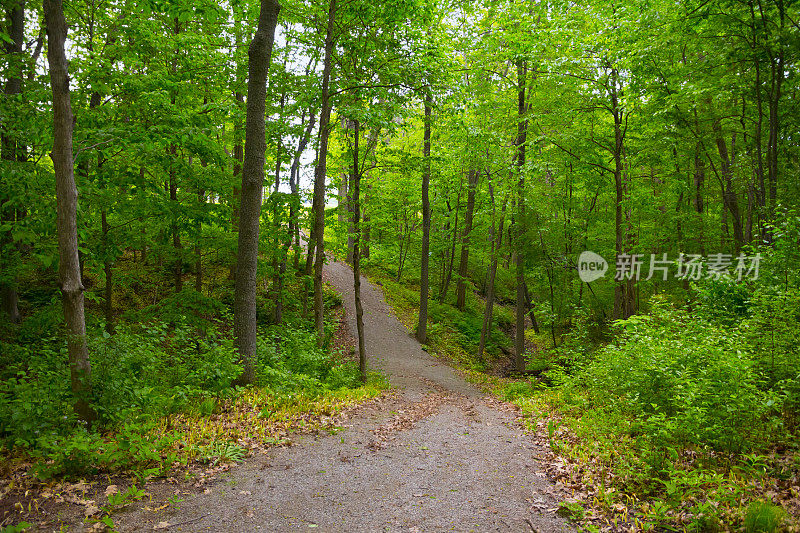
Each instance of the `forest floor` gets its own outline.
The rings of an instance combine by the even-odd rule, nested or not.
[[[353,410],[340,420],[338,431],[298,436],[291,447],[273,448],[220,476],[201,493],[187,496],[179,505],[136,505],[113,516],[117,531],[174,530],[179,531],[295,531],[316,528],[320,531],[476,531],[553,532],[574,530],[570,524],[555,513],[559,502],[566,497],[545,476],[546,450],[533,436],[523,433],[514,409],[486,395],[460,377],[453,369],[429,355],[392,313],[380,288],[362,277],[362,296],[369,368],[386,374],[397,392]],[[325,277],[342,295],[351,333],[355,331],[352,270],[340,262],[326,266]]]

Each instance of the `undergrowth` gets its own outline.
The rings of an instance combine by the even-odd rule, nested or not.
[[[224,290],[214,298],[189,289],[163,297],[154,304],[128,310],[117,322],[114,333],[110,335],[97,315],[89,313],[87,335],[93,375],[90,402],[98,416],[90,428],[80,423],[74,416],[60,300],[52,293],[44,294],[20,326],[2,325],[6,338],[0,342],[0,457],[3,480],[0,484],[0,501],[12,499],[38,501],[42,487],[100,476],[132,477],[140,486],[149,478],[194,472],[192,465],[211,467],[239,461],[252,451],[289,441],[292,431],[331,428],[339,411],[381,393],[387,386],[380,376],[373,375],[362,386],[357,366],[348,355],[331,349],[330,343],[336,324],[332,321],[325,323],[326,338],[321,349],[311,325],[300,316],[301,298],[293,286],[288,288],[282,325],[270,324],[269,309],[260,311],[257,348],[256,385],[248,387],[233,386],[241,371],[232,336],[232,321]],[[336,293],[326,287],[326,304],[330,307],[342,304]]]

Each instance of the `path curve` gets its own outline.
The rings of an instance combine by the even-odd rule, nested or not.
[[[393,385],[402,388],[396,399],[359,411],[351,426],[338,434],[300,437],[293,447],[270,449],[267,460],[255,457],[233,471],[227,481],[217,483],[208,494],[199,494],[181,503],[177,514],[131,513],[119,517],[120,531],[151,530],[161,520],[177,525],[169,531],[247,532],[251,531],[404,532],[474,531],[549,532],[574,531],[566,522],[552,512],[558,503],[535,457],[543,451],[518,428],[514,415],[458,376],[451,368],[428,355],[397,319],[383,297],[381,289],[362,277],[362,297],[369,368],[384,371]],[[342,295],[350,329],[355,332],[352,270],[338,261],[325,267],[325,277]]]

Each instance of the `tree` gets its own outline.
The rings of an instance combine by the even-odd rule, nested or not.
[[[25,0],[17,0],[7,9],[9,34],[10,38],[5,44],[4,48],[8,58],[12,60],[7,81],[4,88],[4,95],[13,96],[22,93],[22,73],[21,58],[23,51],[25,11]],[[20,319],[17,289],[13,279],[0,279],[0,312],[5,312],[13,323],[18,323]],[[17,143],[4,127],[0,127],[0,155],[3,161],[13,164],[24,159],[24,150],[18,148]],[[8,201],[5,190],[0,196],[0,223],[8,221],[14,221],[21,212],[14,207],[8,207],[4,205]],[[7,265],[5,255],[0,262],[3,267],[3,277],[9,276],[8,272],[15,271],[9,261]],[[3,233],[0,248],[11,246],[11,233]]]
[[[257,273],[259,231],[266,146],[265,112],[266,106],[266,85],[280,5],[276,0],[261,0],[261,7],[257,29],[249,48],[249,66],[247,95],[247,111],[244,156],[242,171],[241,202],[235,287],[234,318],[236,342],[244,369],[238,383],[251,385],[255,380],[256,344],[257,336],[256,309]]]
[[[521,373],[525,368],[524,354],[525,344],[525,312],[526,300],[525,296],[526,242],[525,179],[525,169],[527,126],[526,77],[527,67],[523,59],[517,59],[516,64],[517,75],[518,113],[518,124],[515,161],[518,170],[517,191],[517,207],[515,223],[516,251],[516,306],[515,369]]]
[[[45,0],[43,4],[48,38],[48,61],[53,99],[53,149],[51,154],[56,180],[59,274],[67,333],[67,341],[72,391],[75,398],[74,409],[79,419],[89,425],[96,416],[90,404],[91,386],[91,372],[86,335],[83,286],[78,255],[77,214],[78,192],[75,184],[72,147],[73,120],[69,89],[68,64],[64,48],[67,35],[67,28],[61,0]]]
[[[361,300],[361,270],[360,266],[361,252],[361,201],[360,197],[361,181],[361,172],[359,168],[359,120],[355,119],[354,126],[352,181],[353,185],[352,200],[353,204],[352,215],[354,233],[353,252],[353,258],[354,291],[359,357],[359,368],[362,382],[366,382],[367,373],[363,316],[363,308]]]
[[[320,346],[324,341],[324,316],[322,282],[322,272],[324,264],[325,193],[326,183],[328,146],[331,128],[330,119],[331,114],[330,91],[330,82],[334,48],[334,24],[336,13],[336,0],[330,0],[327,21],[324,54],[321,107],[319,123],[319,145],[315,170],[314,191],[312,210],[314,221],[309,243],[308,257],[306,265],[306,274],[310,272],[312,254],[315,250],[313,290],[314,294],[314,320]]]
[[[422,215],[423,219],[422,226],[423,231],[422,240],[420,280],[420,305],[416,337],[420,343],[427,343],[428,304],[429,288],[429,259],[431,216],[429,193],[429,186],[431,174],[431,116],[433,100],[431,91],[428,87],[425,92],[424,107],[423,171],[422,176]]]

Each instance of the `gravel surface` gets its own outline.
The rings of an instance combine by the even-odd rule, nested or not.
[[[361,532],[385,531],[404,532],[472,531],[555,532],[575,530],[554,512],[558,499],[536,458],[543,451],[517,426],[515,414],[464,381],[451,368],[428,355],[394,316],[380,289],[362,278],[362,296],[369,367],[383,371],[401,392],[387,401],[370,404],[357,411],[340,433],[299,437],[291,447],[271,449],[266,456],[254,457],[218,480],[206,493],[188,497],[177,510],[157,512],[138,510],[113,516],[120,531],[151,531],[159,525],[167,531],[264,532],[302,531]],[[351,331],[355,331],[352,270],[342,263],[326,265],[325,277],[342,294]]]

